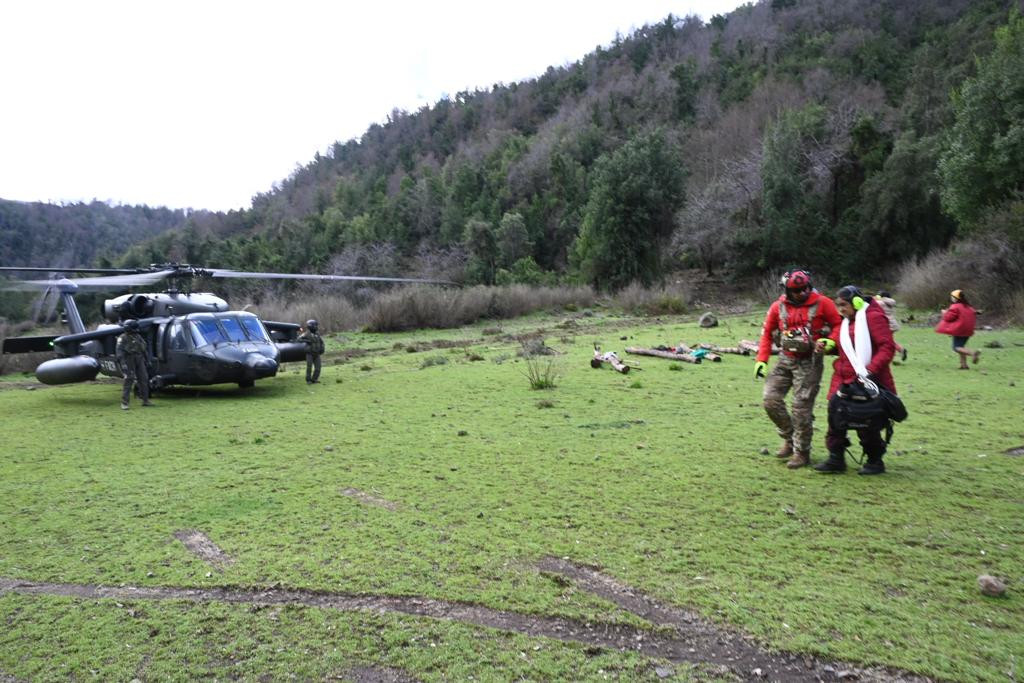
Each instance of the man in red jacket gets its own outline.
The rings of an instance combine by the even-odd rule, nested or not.
[[[828,336],[840,323],[841,319],[833,301],[814,290],[809,273],[804,270],[793,270],[783,276],[784,294],[770,306],[763,326],[755,368],[755,377],[764,376],[772,350],[773,334],[778,333],[780,350],[778,363],[767,377],[763,393],[764,407],[784,442],[776,455],[789,459],[786,466],[793,469],[809,465],[813,433],[813,408],[822,377],[823,357],[816,347],[817,340]],[[793,389],[792,414],[786,410],[785,396]]]

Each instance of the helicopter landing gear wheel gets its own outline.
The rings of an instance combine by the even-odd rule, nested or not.
[[[254,380],[245,380],[238,382],[239,388],[244,389],[248,389],[254,387]]]

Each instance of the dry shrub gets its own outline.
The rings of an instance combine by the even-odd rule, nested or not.
[[[1024,289],[1024,255],[1014,242],[996,233],[957,242],[947,249],[933,252],[921,260],[905,263],[900,269],[897,287],[897,297],[910,308],[931,309],[943,307],[948,303],[950,290],[964,289],[972,306],[994,312],[1012,312],[1013,302]]]
[[[686,312],[691,296],[689,289],[679,284],[664,286],[657,288],[646,288],[637,283],[633,283],[614,294],[613,303],[628,313],[644,315],[658,315],[681,314]]]
[[[448,328],[469,324],[482,319],[503,319],[516,317],[539,310],[559,307],[592,305],[595,295],[590,287],[534,287],[523,285],[513,285],[505,287],[492,287],[478,286],[461,290],[417,286],[400,289],[378,296],[367,308],[367,329],[371,331],[399,331],[424,328]]]
[[[1009,296],[1007,309],[1008,323],[1020,326],[1024,326],[1024,288]]]
[[[279,297],[267,297],[257,305],[247,305],[246,309],[255,313],[265,320],[284,322],[292,322],[304,325],[306,320],[316,319],[322,332],[329,333],[338,331],[360,329],[365,323],[366,315],[343,297],[327,294],[317,294],[295,300],[289,300]]]

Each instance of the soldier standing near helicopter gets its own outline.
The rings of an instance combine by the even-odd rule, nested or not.
[[[121,410],[128,410],[132,386],[136,385],[143,406],[152,406],[149,397],[149,375],[147,365],[148,344],[139,331],[139,322],[133,319],[126,321],[123,325],[125,331],[120,337],[117,344],[117,357],[124,377],[121,404]]]
[[[308,384],[319,383],[319,377],[321,369],[321,355],[325,349],[324,341],[318,333],[318,321],[314,319],[306,321],[306,330],[298,337],[298,341],[304,342],[307,348],[306,355],[306,381]]]

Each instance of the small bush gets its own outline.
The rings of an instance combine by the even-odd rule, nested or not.
[[[427,357],[420,363],[420,369],[423,369],[434,366],[447,364],[449,361],[447,357],[440,355]]]
[[[527,357],[525,360],[526,369],[523,373],[529,381],[531,389],[538,390],[555,388],[557,379],[560,375],[560,370],[556,363],[555,359],[547,358]]]

